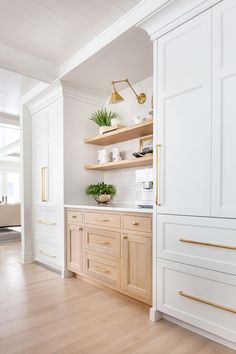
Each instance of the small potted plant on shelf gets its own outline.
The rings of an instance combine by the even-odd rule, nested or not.
[[[96,123],[99,127],[99,134],[103,134],[106,131],[107,127],[111,126],[111,124],[114,124],[118,118],[118,113],[110,111],[109,112],[106,108],[102,108],[91,114],[90,119],[91,120]]]
[[[98,204],[107,204],[112,198],[116,193],[116,188],[115,186],[110,184],[105,184],[104,182],[100,182],[102,183],[92,184],[87,186],[86,189],[86,195],[90,195],[94,197],[94,198]]]

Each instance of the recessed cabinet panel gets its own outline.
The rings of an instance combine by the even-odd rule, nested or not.
[[[86,250],[88,251],[95,252],[104,256],[109,256],[114,257],[119,259],[120,257],[120,233],[118,232],[85,227],[84,238],[84,245]]]
[[[232,1],[224,1],[213,9],[213,45],[212,49],[213,71],[212,99],[213,115],[212,134],[213,138],[212,181],[212,215],[216,216],[231,217],[236,218],[236,212],[236,140],[235,136],[236,126],[236,102],[235,98],[236,86],[236,48],[235,44],[236,20],[236,0]]]
[[[80,226],[75,225],[71,224],[67,224],[67,265],[68,269],[76,273],[78,273],[82,272],[83,266],[83,228]]]
[[[210,215],[210,188],[211,136],[211,13],[208,11],[174,30],[158,40],[158,93],[158,120],[157,143],[160,144],[157,176],[158,184],[158,200],[160,204],[158,208],[158,213],[164,213],[194,215]]]

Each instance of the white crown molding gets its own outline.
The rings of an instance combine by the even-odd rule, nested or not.
[[[18,115],[14,115],[4,112],[0,112],[0,124],[5,124],[9,125],[18,126],[20,125],[19,117]]]
[[[61,83],[63,91],[63,96],[78,100],[95,106],[104,106],[105,98],[106,100],[106,95],[102,96],[98,95],[97,92],[94,91],[81,86],[75,85],[68,82],[62,80]]]
[[[46,61],[37,57],[32,56],[26,53],[22,52],[10,47],[0,44],[0,67],[4,68],[4,69],[18,73],[29,77],[35,79],[42,81],[49,82],[49,83],[53,81],[59,77],[59,66],[55,64]]]
[[[152,14],[162,7],[167,3],[174,0],[144,0],[141,2],[130,11],[116,21],[102,33],[91,41],[84,47],[76,53],[70,58],[66,61],[60,66],[60,78],[62,78],[76,67],[86,60],[98,51],[104,47],[116,38],[134,26],[143,19]]]
[[[180,2],[177,0],[172,0],[152,15],[147,17],[136,25],[141,28],[147,32],[153,41],[187,21],[220,2],[224,0],[183,0]]]

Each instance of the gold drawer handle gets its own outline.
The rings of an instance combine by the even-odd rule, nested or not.
[[[75,215],[73,215],[72,218],[76,219],[78,217]]]
[[[41,224],[48,225],[49,226],[53,226],[57,224],[56,222],[45,221],[43,220],[38,220],[38,223]]]
[[[196,241],[188,239],[180,238],[179,241],[181,242],[193,244],[207,246],[219,248],[234,250],[236,250],[236,246],[232,246],[221,244],[205,242],[200,241]]]
[[[123,234],[122,237],[123,239],[127,239],[128,237],[128,235],[127,234]]]
[[[159,184],[159,170],[158,166],[159,162],[159,149],[161,146],[161,144],[157,144],[156,147],[156,204],[157,206],[161,206],[160,199],[159,201],[160,197],[159,192],[160,191]]]
[[[96,219],[96,221],[101,222],[109,222],[109,219]]]
[[[94,240],[94,243],[103,245],[107,245],[111,243],[108,241],[104,241]]]
[[[203,303],[213,307],[221,309],[229,312],[234,313],[236,314],[236,309],[235,309],[228,307],[217,304],[213,302],[208,301],[198,297],[196,297],[192,295],[187,294],[182,291],[179,291],[178,293],[179,295],[192,300],[197,301],[201,303]]]
[[[79,231],[83,231],[83,227],[81,225],[78,229]]]
[[[39,253],[46,256],[50,258],[54,258],[54,259],[58,257],[54,255],[51,255],[40,250],[39,249]]]
[[[134,226],[138,226],[140,224],[137,222],[133,222],[132,225]]]
[[[103,273],[109,273],[109,270],[105,269],[95,266],[94,268],[99,271]]]

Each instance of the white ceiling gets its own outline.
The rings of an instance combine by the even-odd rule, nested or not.
[[[111,80],[129,79],[131,83],[135,83],[144,79],[152,75],[152,62],[153,58],[152,43],[147,33],[139,28],[134,27],[117,38],[87,60],[82,63],[68,74],[63,77],[63,81],[69,82],[81,87],[87,88],[103,95],[109,95],[111,92]]]
[[[16,73],[0,68],[0,116],[2,112],[14,115],[19,115],[18,109],[19,101],[20,97],[24,95],[28,91],[38,83],[38,81]]]
[[[0,44],[13,48],[31,55],[56,64],[61,64],[78,51],[122,16],[138,4],[142,0],[7,0],[0,0]]]

